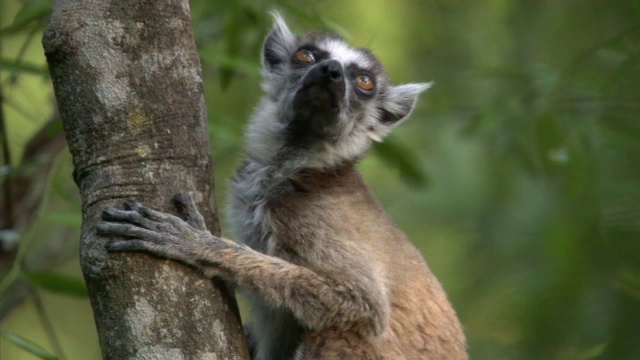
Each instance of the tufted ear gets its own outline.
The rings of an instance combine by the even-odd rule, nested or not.
[[[263,47],[262,60],[264,68],[267,72],[271,71],[277,66],[288,59],[295,43],[295,36],[288,27],[280,13],[276,12],[271,12],[274,19],[274,24],[272,29],[265,41]]]
[[[380,109],[380,116],[378,122],[371,126],[369,136],[375,141],[379,142],[396,126],[408,117],[414,108],[419,95],[426,90],[431,87],[432,83],[426,83],[408,84],[391,87],[387,93],[384,101]]]

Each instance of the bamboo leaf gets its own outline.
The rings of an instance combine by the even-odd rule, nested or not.
[[[56,293],[80,297],[85,297],[89,295],[83,280],[65,275],[49,271],[45,272],[37,271],[31,271],[24,274],[26,275],[27,280],[34,285],[44,290]]]
[[[25,73],[48,76],[48,70],[46,66],[43,66],[34,64],[30,64],[13,60],[5,59],[0,59],[0,70],[5,71],[11,73]]]
[[[0,331],[0,337],[5,339],[20,348],[42,359],[49,360],[58,360],[58,357],[50,353],[38,345],[27,339],[19,335],[4,331]]]
[[[52,3],[48,0],[33,0],[25,2],[22,8],[16,15],[11,25],[0,30],[0,36],[4,35],[17,33],[34,27],[34,22],[45,18],[52,12]],[[42,26],[40,23],[38,26]]]

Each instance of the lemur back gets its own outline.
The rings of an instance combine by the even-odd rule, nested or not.
[[[256,280],[281,290],[278,294],[250,288],[246,289],[252,305],[252,331],[256,341],[255,359],[467,359],[465,339],[459,322],[442,288],[416,249],[393,223],[372,195],[355,168],[356,162],[364,156],[374,141],[381,141],[388,132],[408,117],[420,93],[428,88],[428,84],[390,85],[383,68],[370,51],[353,48],[334,34],[318,33],[295,36],[277,13],[274,27],[264,43],[263,56],[265,96],[252,116],[247,135],[247,155],[232,182],[230,221],[238,240],[259,252],[292,265],[276,265],[268,272],[256,263]]]

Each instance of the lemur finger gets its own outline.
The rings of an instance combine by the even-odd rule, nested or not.
[[[154,232],[144,228],[134,225],[126,223],[114,223],[102,221],[103,222],[99,222],[96,228],[98,235],[108,235],[115,236],[132,237],[145,239],[152,240],[158,238],[158,234]]]
[[[124,206],[125,210],[129,210],[138,211],[141,207],[142,209],[142,204],[134,200],[127,200],[126,202],[125,200]]]
[[[184,221],[178,217],[173,215],[154,210],[143,206],[138,203],[134,203],[132,210],[136,211],[145,218],[153,221],[160,222],[168,223],[175,226],[179,227],[184,224]]]
[[[105,245],[106,250],[110,252],[129,251],[152,251],[154,244],[143,240],[138,240],[134,239],[132,240],[116,240],[108,241]]]
[[[195,228],[203,231],[207,230],[205,222],[203,217],[199,211],[195,202],[191,196],[187,193],[180,193],[173,196],[173,201],[179,212],[182,216],[185,221]]]
[[[114,207],[107,207],[102,213],[102,219],[109,221],[117,221],[128,222],[137,225],[141,226],[148,229],[153,229],[153,224],[139,213],[137,211],[133,211],[121,210]]]

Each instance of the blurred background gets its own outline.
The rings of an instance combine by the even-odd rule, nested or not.
[[[472,359],[640,359],[640,0],[602,0],[524,1],[486,0],[229,1],[191,0],[193,20],[204,72],[219,209],[227,202],[227,180],[241,157],[245,123],[260,95],[259,58],[261,43],[271,23],[267,10],[281,9],[292,28],[299,32],[318,28],[337,32],[357,46],[370,48],[378,55],[395,83],[435,81],[434,87],[422,96],[417,111],[360,165],[365,178],[398,225],[408,233],[446,289],[464,325]],[[71,178],[72,164],[65,144],[40,41],[52,5],[46,0],[0,0],[0,141],[0,358],[14,360],[59,357],[70,359],[100,359],[100,353],[91,312],[77,258],[81,216],[78,192]]]

